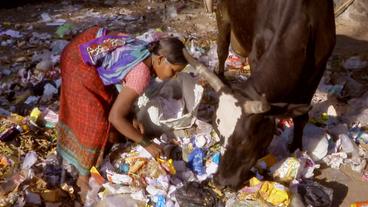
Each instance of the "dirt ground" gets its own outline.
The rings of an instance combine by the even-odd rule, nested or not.
[[[323,184],[334,189],[334,201],[333,206],[348,206],[352,203],[358,201],[363,201],[368,200],[368,183],[361,181],[361,176],[347,167],[344,167],[339,170],[328,168],[322,171],[320,175],[316,178],[326,181]],[[337,18],[336,23],[337,40],[334,52],[334,55],[364,55],[368,54],[368,28],[362,25],[366,23],[360,21],[356,21],[349,18],[349,12],[355,12],[353,11],[348,11]],[[365,74],[367,74],[366,70]]]
[[[64,19],[68,22],[77,25],[77,30],[80,31],[88,27],[96,24],[125,32],[133,33],[146,31],[151,28],[160,28],[166,31],[171,31],[179,33],[186,37],[194,39],[198,45],[210,45],[215,42],[217,30],[214,14],[205,13],[204,8],[201,1],[192,0],[190,1],[174,1],[163,3],[153,1],[141,0],[135,0],[118,1],[111,0],[103,3],[90,1],[86,2],[76,1],[53,1],[35,2],[15,8],[0,9],[0,24],[4,27],[11,27],[23,31],[48,32],[53,35],[58,26],[49,26],[41,21],[40,15],[46,12],[54,19]],[[325,185],[334,189],[334,204],[331,206],[349,206],[352,202],[368,200],[368,183],[361,180],[361,176],[344,166],[341,170],[336,170],[329,168],[322,170],[316,178]],[[337,43],[334,51],[334,55],[368,55],[368,28],[354,25],[352,25],[347,21],[343,19],[337,21]],[[19,57],[30,57],[37,51],[44,48],[35,48],[34,47],[15,47],[10,50],[5,47],[0,47],[0,65],[5,65],[10,64]],[[172,14],[172,8],[176,8],[177,14]]]

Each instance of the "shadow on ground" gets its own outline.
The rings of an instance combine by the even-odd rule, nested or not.
[[[343,202],[348,193],[348,187],[345,185],[341,183],[335,181],[331,181],[329,182],[324,179],[322,180],[316,180],[317,182],[326,187],[333,189],[333,199],[331,207],[332,206],[340,206]]]
[[[344,35],[337,35],[336,44],[334,51],[334,55],[350,55],[355,54],[368,53],[368,41],[361,40],[355,39],[351,37]]]

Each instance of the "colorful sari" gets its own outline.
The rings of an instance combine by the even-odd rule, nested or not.
[[[113,100],[114,88],[105,86],[100,79],[95,67],[85,64],[82,59],[79,49],[79,45],[95,38],[98,28],[94,27],[87,30],[76,37],[73,40],[64,50],[61,56],[61,74],[62,78],[58,130],[58,140],[57,151],[63,158],[76,167],[81,175],[88,175],[90,168],[96,164],[98,158],[108,139],[110,128],[110,124],[106,118]]]
[[[88,175],[91,167],[95,166],[107,142],[111,127],[107,117],[109,113],[115,97],[117,93],[113,84],[117,82],[125,82],[126,86],[132,88],[139,94],[143,93],[144,88],[149,84],[150,76],[150,70],[141,60],[147,56],[146,51],[140,50],[132,55],[136,57],[135,59],[124,59],[130,61],[130,67],[121,66],[121,58],[114,59],[117,61],[111,61],[111,56],[105,55],[104,59],[109,60],[111,67],[101,64],[86,63],[81,52],[81,46],[92,41],[94,42],[98,36],[99,28],[94,27],[87,30],[74,38],[61,54],[61,73],[62,79],[60,99],[59,122],[57,127],[58,131],[58,137],[57,152],[65,160],[77,168],[81,175]],[[117,76],[112,76],[112,80],[104,79],[101,75],[101,66],[113,70]],[[111,70],[106,70],[107,74],[111,74]],[[118,54],[128,54],[126,52]]]

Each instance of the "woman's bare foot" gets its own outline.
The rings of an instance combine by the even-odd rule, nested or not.
[[[80,189],[79,195],[80,195],[81,202],[84,204],[86,200],[86,196],[88,191],[89,191],[89,176],[81,176],[81,174],[78,178],[77,183],[77,185]]]

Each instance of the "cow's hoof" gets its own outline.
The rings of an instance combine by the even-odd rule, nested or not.
[[[209,181],[208,184],[213,187],[221,191],[222,190],[227,186],[222,185],[219,179],[218,180],[218,176],[214,175],[216,176],[213,176],[212,180]]]

